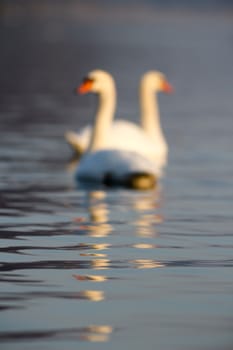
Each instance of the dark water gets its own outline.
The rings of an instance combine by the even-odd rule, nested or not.
[[[60,1],[58,7],[9,7],[1,15],[0,145],[0,187],[1,191],[0,228],[1,247],[0,254],[1,285],[0,296],[0,337],[1,349],[144,349],[171,350],[194,349],[206,350],[231,349],[233,344],[233,215],[233,144],[232,140],[233,120],[233,44],[233,17],[231,12],[199,13],[187,12],[155,12],[154,8],[143,7],[133,12],[119,6],[109,18],[110,10],[88,7],[66,7]],[[72,89],[89,70],[95,68],[103,68],[113,73],[117,81],[119,98],[117,115],[138,121],[137,86],[140,75],[148,69],[161,69],[176,88],[174,96],[159,96],[163,126],[170,148],[169,163],[160,187],[153,192],[113,191],[88,191],[77,188],[72,175],[71,151],[62,137],[66,130],[77,128],[91,120],[96,102],[94,96],[78,97],[72,95]]]

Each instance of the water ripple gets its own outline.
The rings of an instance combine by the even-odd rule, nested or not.
[[[48,260],[28,262],[20,262],[14,263],[4,262],[0,262],[0,271],[4,272],[8,271],[12,271],[32,269],[111,269],[134,268],[141,268],[174,267],[233,267],[233,260],[229,259],[215,260],[189,260],[159,261],[151,259],[138,259],[132,260],[124,259],[120,260],[98,259],[92,260]]]
[[[48,339],[46,340],[56,339],[60,340],[69,339],[92,342],[107,342],[110,336],[113,331],[113,327],[106,325],[92,325],[87,327],[73,328],[45,330],[28,331],[14,332],[0,332],[0,342],[25,341],[37,340]]]

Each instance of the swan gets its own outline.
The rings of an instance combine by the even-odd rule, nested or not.
[[[90,72],[78,89],[80,93],[94,92],[98,94],[99,98],[99,103],[89,145],[85,155],[81,158],[76,171],[76,177],[78,181],[83,182],[103,184],[109,186],[120,186],[137,189],[146,189],[153,188],[157,181],[159,174],[159,170],[151,161],[134,151],[109,148],[108,141],[108,134],[111,127],[114,113],[116,100],[115,85],[113,78],[106,72],[99,70],[95,70]]]
[[[161,167],[166,164],[168,150],[168,146],[164,136],[160,122],[160,116],[157,95],[158,92],[172,93],[173,89],[166,79],[165,75],[158,71],[149,71],[143,75],[140,84],[139,95],[141,114],[141,127],[131,122],[124,120],[117,120],[113,122],[108,135],[108,148],[136,151],[149,159],[156,160]],[[92,127],[87,125],[78,132],[69,131],[64,134],[67,141],[78,154],[81,155],[86,151],[90,142]],[[114,89],[112,89],[112,93],[108,96],[110,103],[114,104],[115,94]],[[113,109],[112,107],[111,113],[113,113]]]

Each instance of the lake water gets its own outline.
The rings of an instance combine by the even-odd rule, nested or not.
[[[1,15],[0,146],[0,188],[1,192],[0,227],[1,246],[0,251],[1,288],[0,293],[0,341],[2,350],[25,349],[45,350],[72,349],[220,350],[231,350],[233,343],[233,143],[232,139],[233,121],[233,43],[233,12],[155,11],[155,7],[115,8],[95,8],[71,4],[66,6],[60,1],[58,8],[38,6],[18,7],[12,2]],[[115,76],[118,88],[118,106],[117,115],[138,122],[137,88],[140,75],[148,69],[160,69],[175,87],[174,96],[159,96],[162,123],[169,146],[169,160],[165,175],[156,191],[141,192],[121,190],[84,190],[77,187],[73,175],[74,163],[70,161],[72,153],[62,137],[67,129],[76,129],[92,120],[96,104],[95,96],[73,96],[72,91],[90,69],[105,68]]]

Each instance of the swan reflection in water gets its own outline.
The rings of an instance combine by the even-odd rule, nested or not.
[[[109,325],[104,325],[96,326],[98,325],[94,325],[86,328],[86,331],[81,333],[80,336],[80,340],[92,342],[105,342],[109,341],[109,338],[111,334],[113,331],[113,327],[112,327]]]
[[[106,192],[102,191],[88,191],[87,194],[87,210],[89,214],[89,218],[88,222],[81,220],[77,219],[73,220],[79,225],[76,228],[79,234],[87,235],[94,237],[105,237],[112,232],[113,229],[111,224],[108,221],[109,210],[107,204],[105,200],[106,196]],[[96,245],[95,249],[107,249],[107,244],[101,246],[97,244]]]
[[[153,259],[149,259],[145,252],[148,248],[152,250],[157,248],[156,244],[151,243],[151,238],[157,237],[157,232],[155,232],[157,225],[163,221],[161,216],[157,213],[160,206],[160,189],[141,193],[126,191],[120,192],[120,197],[116,191],[93,191],[85,192],[85,198],[89,215],[87,220],[76,221],[79,226],[74,230],[78,233],[95,238],[95,242],[86,245],[85,252],[81,251],[80,256],[88,259],[88,273],[77,273],[72,275],[79,287],[87,286],[87,290],[81,290],[76,294],[78,299],[99,303],[104,302],[107,297],[105,291],[105,284],[110,280],[114,280],[116,277],[107,275],[103,270],[108,270],[114,273],[114,268],[121,267],[135,269],[150,269],[161,268],[165,264]],[[87,331],[80,334],[79,339],[83,341],[92,342],[108,342],[113,331],[113,327],[109,325],[103,326],[91,326],[87,327]],[[113,234],[118,235],[122,233],[114,232],[112,223],[118,221],[124,233],[124,225],[127,224],[127,228],[131,226],[134,236],[140,237],[141,242],[135,241],[132,237],[132,243],[125,245],[109,243],[109,235]],[[113,261],[110,256],[114,248],[133,249],[135,252],[135,258],[129,258],[119,261]],[[94,286],[94,288],[89,288],[89,286]],[[105,242],[102,241],[106,238]]]
[[[133,207],[135,211],[138,214],[134,224],[136,228],[137,235],[143,237],[151,236],[153,237],[158,235],[156,230],[159,223],[160,225],[163,221],[163,216],[155,212],[160,208],[161,194],[161,189],[157,186],[156,190],[148,192],[141,196],[140,195],[140,200],[134,202]]]
[[[111,224],[109,223],[108,222],[109,209],[108,209],[106,201],[105,202],[106,196],[106,192],[102,191],[93,191],[89,193],[89,209],[88,207],[89,212],[90,220],[93,224],[94,225],[89,228],[96,237],[101,237],[106,236],[111,233],[113,229]]]
[[[101,290],[83,290],[78,293],[77,296],[79,299],[83,299],[96,302],[103,301],[105,298],[104,292]]]
[[[163,216],[157,213],[160,206],[161,191],[159,187],[155,190],[142,193],[134,193],[129,191],[125,192],[119,192],[123,196],[119,196],[116,191],[106,191],[100,190],[87,192],[87,210],[89,214],[89,220],[83,220],[75,219],[74,221],[77,225],[75,228],[78,234],[101,238],[113,233],[113,228],[111,221],[119,221],[128,226],[136,226],[136,232],[137,236],[145,237],[149,236],[153,237],[157,236],[156,227],[163,222]],[[93,245],[93,249],[98,250],[107,250],[112,245],[105,243]],[[120,199],[119,203],[114,196],[115,192]],[[111,205],[107,203],[111,200]],[[125,219],[125,222],[121,222]]]
[[[127,227],[132,226],[136,236],[143,238],[143,241],[130,244],[121,248],[130,248],[139,250],[152,249],[157,248],[156,244],[152,244],[148,239],[157,236],[156,228],[158,224],[163,222],[163,217],[156,212],[160,206],[160,189],[155,190],[141,193],[126,191],[120,192],[121,196],[114,196],[118,193],[114,191],[90,191],[85,194],[87,201],[87,209],[89,213],[89,219],[78,224],[74,231],[81,235],[85,235],[97,238],[102,238],[106,237],[110,234],[114,234],[113,226],[111,224],[112,221],[119,221],[123,231],[125,226],[124,215],[127,221],[130,217],[130,223],[127,222]],[[96,270],[106,270],[112,268],[113,262],[108,257],[108,251],[114,248],[120,248],[119,244],[114,246],[110,243],[105,243],[101,241],[100,243],[96,242],[88,245],[85,252],[80,253],[80,256],[89,258],[89,269]],[[126,266],[130,266],[134,268],[154,268],[164,266],[160,262],[141,258],[126,261]],[[106,282],[110,278],[101,274],[89,274],[85,275],[75,274],[73,276],[77,281],[96,282],[94,283]],[[120,197],[120,202],[115,199]]]

